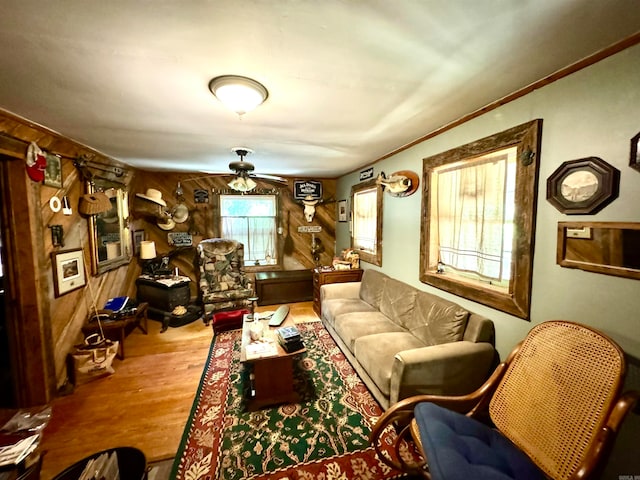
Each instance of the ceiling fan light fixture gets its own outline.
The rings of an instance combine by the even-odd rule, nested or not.
[[[227,184],[230,188],[236,191],[242,192],[244,193],[253,190],[257,185],[255,181],[248,177],[242,176],[237,176]]]
[[[235,112],[240,116],[254,109],[265,101],[268,97],[268,91],[262,84],[248,77],[232,75],[225,75],[213,78],[209,84],[209,88],[213,95],[217,98],[228,108]]]

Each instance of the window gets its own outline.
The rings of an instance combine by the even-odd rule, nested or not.
[[[352,187],[352,234],[351,243],[352,247],[359,255],[361,260],[380,266],[382,265],[382,248],[381,244],[382,228],[382,193],[381,186],[376,184],[374,181],[365,183]]]
[[[421,236],[420,278],[422,282],[523,318],[529,318],[532,271],[533,245],[540,139],[542,120],[536,120],[423,160],[424,177],[428,185],[423,195],[423,218],[427,220],[423,225]]]
[[[277,200],[275,195],[220,195],[220,214],[221,222],[220,229],[222,238],[234,239],[244,244],[245,264],[277,264],[276,231],[277,209]]]
[[[432,185],[430,199],[432,206],[430,223],[435,230],[432,234],[438,239],[436,245],[440,272],[464,277],[493,285],[507,292],[511,271],[511,257],[513,237],[513,223],[515,183],[516,147],[510,147],[502,150],[454,164],[434,168],[431,178]]]

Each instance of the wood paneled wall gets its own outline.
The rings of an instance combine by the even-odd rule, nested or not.
[[[170,252],[175,249],[167,243],[167,231],[160,229],[153,218],[149,214],[153,208],[153,204],[137,197],[136,193],[145,193],[148,188],[159,189],[170,210],[179,200],[175,193],[179,182],[182,188],[184,201],[190,211],[190,217],[186,222],[176,225],[172,232],[192,232],[194,246],[204,238],[214,238],[219,236],[219,221],[217,212],[218,194],[213,192],[228,189],[226,183],[233,177],[222,175],[188,174],[183,173],[139,171],[131,185],[132,219],[132,229],[144,229],[147,239],[155,241],[158,254]],[[271,269],[309,269],[315,266],[311,251],[312,234],[298,231],[299,226],[319,226],[322,230],[314,235],[321,242],[323,250],[320,254],[320,264],[330,265],[335,252],[335,225],[336,219],[335,180],[323,180],[323,198],[328,200],[317,206],[312,222],[307,222],[303,214],[303,206],[293,199],[293,182],[299,178],[288,180],[288,185],[263,180],[256,177],[257,186],[255,190],[267,190],[274,189],[278,192],[280,223],[282,230],[277,248],[278,256],[281,260],[281,267],[276,265],[255,267],[247,264],[248,271]],[[194,267],[195,248],[172,256],[171,263],[173,267],[178,267],[181,273],[192,278],[192,295],[197,295],[196,274]],[[205,189],[209,194],[209,203],[195,203],[194,194],[195,189]]]
[[[66,358],[73,345],[82,340],[81,327],[94,303],[100,308],[108,298],[121,295],[136,296],[135,281],[142,269],[137,256],[127,265],[95,277],[91,275],[87,219],[78,213],[79,198],[84,192],[84,181],[74,165],[74,159],[88,154],[93,162],[108,165],[126,166],[74,141],[40,126],[0,110],[0,157],[3,163],[2,173],[4,178],[2,197],[4,254],[10,264],[8,298],[14,315],[8,320],[12,350],[14,376],[17,380],[16,407],[47,403],[67,378]],[[167,231],[161,230],[152,218],[139,212],[142,201],[134,195],[152,187],[160,190],[169,207],[177,204],[176,187],[180,181],[190,213],[189,221],[175,226],[174,232],[192,232],[195,246],[201,239],[219,236],[216,218],[217,195],[212,191],[227,188],[228,176],[128,170],[127,180],[130,196],[131,230],[143,229],[148,239],[156,241],[158,254],[175,251],[167,242]],[[324,247],[320,257],[320,264],[330,264],[334,255],[336,210],[335,180],[322,180],[325,203],[318,205],[312,222],[306,222],[303,213],[303,206],[293,199],[293,178],[287,186],[257,179],[258,189],[276,188],[279,194],[280,225],[282,229],[278,247],[281,266],[249,266],[249,270],[282,268],[287,270],[313,268],[315,264],[311,252],[311,234],[297,231],[300,226],[321,226],[322,232],[314,234]],[[52,251],[83,247],[88,280],[87,286],[56,298],[54,293],[51,256]],[[26,173],[25,158],[27,145],[34,140],[42,150],[62,156],[63,188],[53,188],[31,180]],[[183,274],[196,279],[194,265],[195,247],[172,256],[171,264]],[[69,198],[73,212],[70,216],[50,211],[49,200],[54,196]],[[53,247],[49,225],[62,225],[64,232],[64,247]],[[196,188],[209,191],[209,202],[196,204],[193,193]],[[197,282],[192,282],[192,296],[197,296]]]
[[[95,297],[98,307],[102,306],[105,300],[116,295],[135,295],[135,279],[139,273],[139,266],[133,261],[127,266],[96,277],[90,275],[87,219],[78,213],[78,201],[84,190],[84,183],[73,163],[74,159],[87,154],[95,163],[123,166],[107,157],[45,128],[4,112],[0,112],[0,152],[3,156],[3,238],[5,262],[9,267],[5,273],[8,282],[7,303],[11,306],[7,323],[12,349],[12,362],[13,376],[16,380],[16,407],[46,403],[66,379],[66,358],[73,345],[82,340],[81,329]],[[87,267],[88,286],[56,298],[54,294],[51,252],[64,249],[83,248]],[[55,188],[31,180],[25,170],[25,156],[28,144],[34,140],[42,150],[61,156],[63,188]],[[49,208],[49,201],[54,195],[60,198],[67,196],[74,212],[67,217],[62,211],[55,213]],[[64,247],[53,247],[50,225],[62,225],[64,232]]]

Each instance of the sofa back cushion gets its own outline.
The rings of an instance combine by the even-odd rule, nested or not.
[[[379,310],[392,321],[405,329],[413,314],[414,304],[418,290],[411,286],[392,278],[388,278],[384,285],[380,302]]]
[[[463,339],[469,315],[468,311],[456,304],[429,293],[420,291],[416,297],[412,317],[405,327],[428,346],[459,341]]]
[[[366,269],[363,273],[359,295],[362,300],[377,309],[379,309],[383,289],[386,282],[389,278],[388,276],[378,271],[370,269]]]

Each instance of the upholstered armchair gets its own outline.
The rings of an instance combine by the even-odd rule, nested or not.
[[[199,291],[200,299],[204,308],[204,320],[207,325],[215,312],[232,310],[244,308],[250,305],[249,298],[253,296],[253,290],[251,282],[244,269],[244,245],[238,241],[216,238],[202,240],[197,246],[196,269],[199,273]]]

